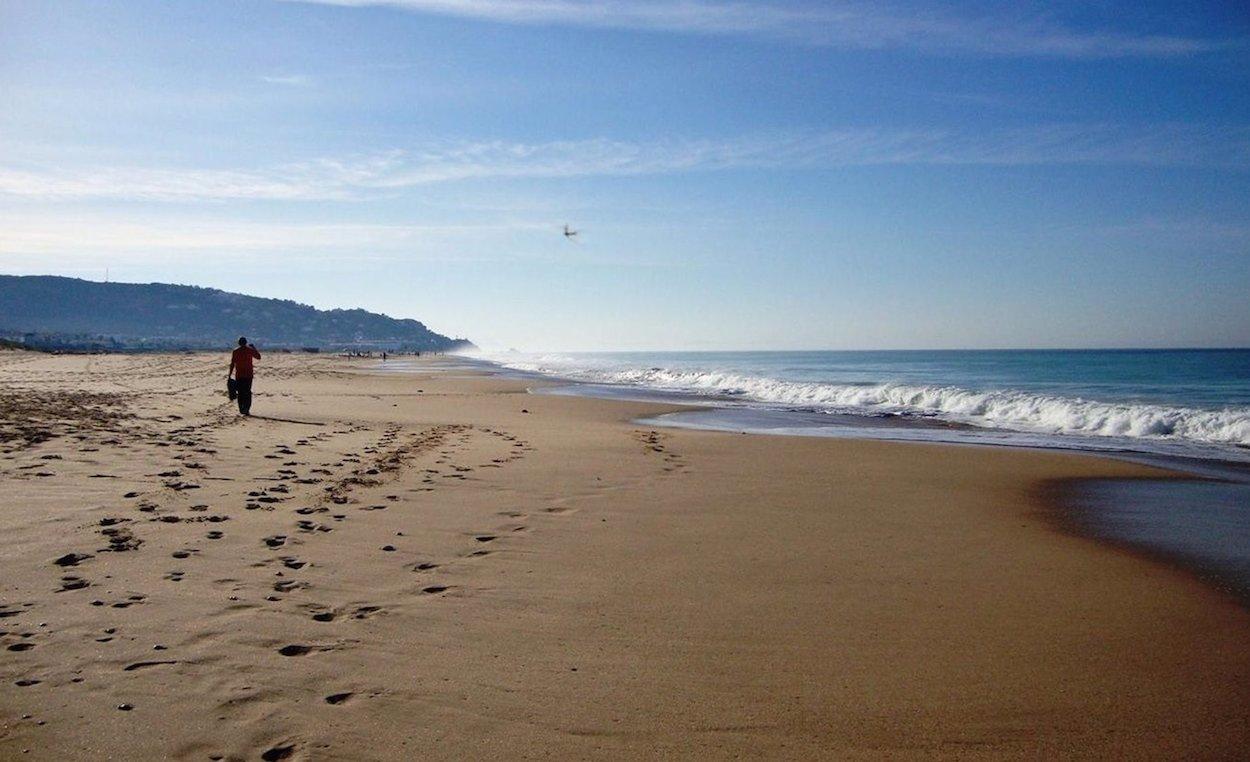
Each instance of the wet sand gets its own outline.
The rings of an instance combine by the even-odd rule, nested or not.
[[[254,419],[240,419],[223,397],[226,356],[51,356],[3,351],[0,370],[0,758],[320,759],[722,757],[1233,757],[1250,741],[1250,614],[1235,601],[1174,568],[1065,531],[1042,495],[1064,479],[1160,475],[1144,466],[1062,453],[652,429],[631,421],[666,411],[659,405],[527,393],[520,382],[459,373],[382,374],[354,360],[269,354],[259,364]]]

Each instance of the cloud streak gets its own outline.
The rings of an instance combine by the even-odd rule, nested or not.
[[[336,223],[301,224],[252,222],[229,219],[196,219],[178,218],[118,219],[113,216],[89,215],[85,216],[0,214],[0,266],[7,270],[40,270],[52,262],[65,267],[203,261],[203,256],[244,258],[256,254],[282,255],[283,261],[338,262],[456,259],[481,258],[487,248],[491,252],[510,250],[504,244],[537,234],[549,238],[557,233],[555,226],[521,222],[463,225]]]
[[[1234,42],[1169,35],[1140,34],[1116,31],[1079,31],[1019,16],[965,16],[864,2],[832,2],[802,6],[762,2],[714,2],[710,0],[682,0],[675,2],[652,0],[285,0],[293,2],[350,7],[385,7],[411,12],[465,18],[507,24],[593,28],[724,36],[747,36],[793,43],[849,49],[908,49],[929,53],[1086,58],[1150,57],[1189,55],[1227,48]]]
[[[99,167],[65,170],[0,165],[0,195],[44,200],[129,199],[187,202],[246,200],[302,201],[363,199],[398,194],[409,188],[462,181],[656,175],[735,170],[796,170],[867,166],[990,166],[1091,165],[1200,168],[1238,172],[1250,170],[1250,128],[1203,128],[1179,125],[1134,129],[1109,126],[1057,125],[986,133],[939,130],[890,131],[874,129],[849,129],[797,135],[678,141],[633,142],[602,139],[524,143],[500,141],[434,143],[415,148],[330,159],[326,158],[255,169]]]
[[[313,84],[313,80],[309,77],[305,75],[278,75],[263,75],[259,77],[260,81],[270,84],[300,88],[309,87]]]

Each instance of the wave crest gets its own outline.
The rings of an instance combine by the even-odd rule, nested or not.
[[[529,361],[503,362],[507,367],[591,382],[628,385],[711,396],[725,396],[765,403],[814,408],[839,413],[917,415],[977,426],[1054,434],[1141,438],[1180,439],[1205,443],[1250,445],[1250,408],[1232,408],[1215,410],[1148,404],[1105,402],[1008,390],[980,391],[951,386],[928,386],[893,383],[847,384],[790,381],[718,370],[681,370],[658,367],[642,368],[589,368],[564,358],[555,357]]]

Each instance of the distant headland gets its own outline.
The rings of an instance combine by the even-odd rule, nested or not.
[[[292,301],[251,296],[208,288],[158,283],[105,283],[65,277],[0,275],[0,338],[32,348],[77,351],[147,351],[229,347],[242,334],[261,345],[276,348],[335,350],[444,351],[472,348],[470,340],[437,334],[415,319],[398,319],[360,309],[321,310]]]

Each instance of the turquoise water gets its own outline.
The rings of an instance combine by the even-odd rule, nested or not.
[[[937,437],[935,423],[959,432],[954,438],[1001,440],[1013,434],[1020,443],[1099,449],[1116,448],[1220,458],[1248,459],[1250,443],[1250,350],[855,351],[819,352],[594,353],[490,355],[486,358],[512,369],[578,381],[608,393],[626,391],[658,393],[721,404],[717,426],[729,411],[738,423],[753,421],[767,429],[845,429],[859,422],[879,433],[882,420]]]

